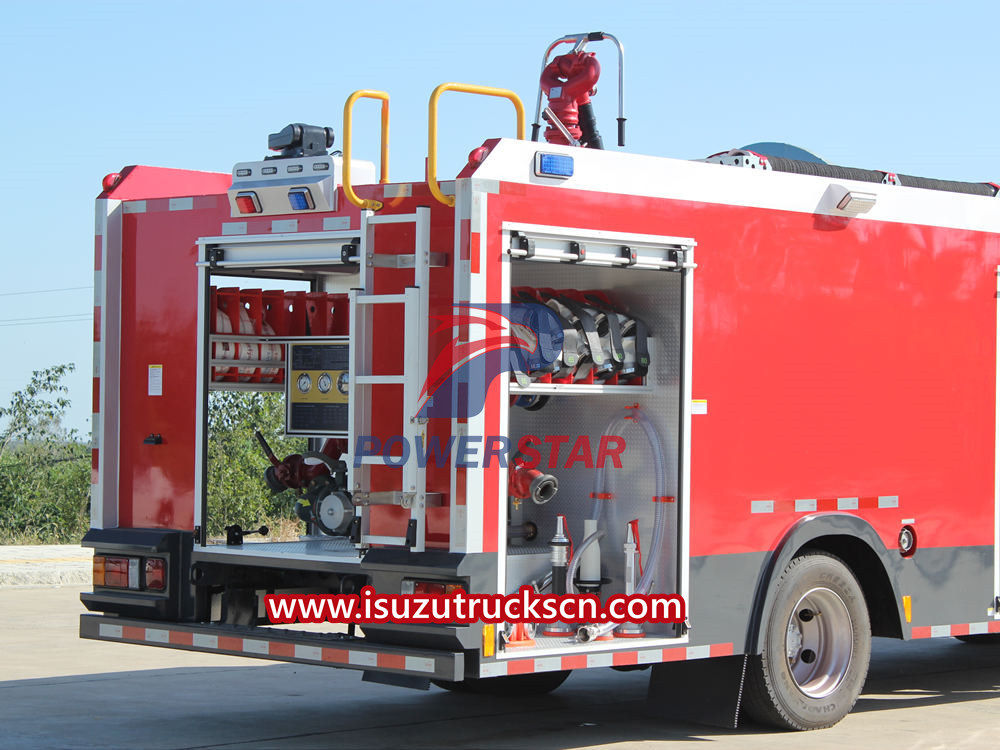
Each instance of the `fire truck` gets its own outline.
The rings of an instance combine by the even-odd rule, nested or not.
[[[295,123],[270,136],[268,157],[235,165],[231,175],[137,166],[106,176],[96,209],[92,527],[83,541],[94,553],[94,589],[82,594],[81,637],[350,669],[377,682],[489,694],[547,692],[577,669],[650,669],[650,701],[658,713],[734,725],[741,714],[791,730],[828,727],[849,713],[866,679],[872,637],[1000,639],[998,340],[1000,333],[1000,188],[994,183],[965,183],[830,165],[806,152],[766,143],[688,161],[605,149],[591,101],[601,70],[594,48],[618,62],[617,145],[625,142],[624,49],[613,35],[597,32],[561,37],[546,48],[530,136],[521,99],[509,90],[445,82],[430,95],[426,175],[415,181],[389,180],[389,94],[365,89],[346,99],[339,152],[332,129]],[[356,593],[367,585],[385,593],[510,592],[672,593],[688,603],[684,622],[448,624],[385,623],[300,629],[272,626],[263,607],[268,593]],[[295,541],[269,541],[255,519],[228,517],[225,541],[208,535],[210,484],[208,406],[214,391],[274,391],[285,402],[285,434],[307,438],[309,451],[280,458],[259,433],[263,486],[293,494],[307,532]],[[516,137],[471,138],[468,161],[452,180],[438,175],[438,101],[442,95],[499,97],[511,103]],[[365,98],[381,106],[379,165],[352,153],[355,103]],[[620,465],[590,459],[603,448],[619,448]],[[435,444],[444,460],[414,460]]]

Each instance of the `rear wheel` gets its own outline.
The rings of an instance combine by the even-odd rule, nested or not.
[[[570,671],[555,671],[531,674],[475,679],[465,680],[456,682],[436,679],[431,681],[434,685],[453,692],[506,697],[514,697],[526,695],[541,695],[557,689],[569,676]]]
[[[832,726],[850,712],[862,689],[868,670],[871,641],[869,616],[861,587],[848,567],[839,559],[826,553],[812,552],[794,558],[777,581],[772,607],[766,617],[762,653],[751,659],[747,676],[745,706],[748,714],[757,721],[787,729],[807,730]]]

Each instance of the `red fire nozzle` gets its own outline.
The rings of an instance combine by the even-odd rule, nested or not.
[[[524,500],[529,498],[536,504],[541,505],[546,503],[554,497],[558,490],[558,479],[552,475],[544,473],[534,468],[530,469],[515,461],[509,470],[508,492],[511,497]]]
[[[589,103],[600,75],[600,65],[593,53],[583,52],[576,52],[555,57],[543,70],[540,81],[541,88],[549,99],[549,107],[576,140],[580,141],[584,133],[580,126],[580,107]],[[545,133],[546,140],[551,143],[569,145],[566,139],[556,126],[550,124]]]

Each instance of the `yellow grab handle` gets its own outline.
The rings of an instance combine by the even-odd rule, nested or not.
[[[525,140],[525,112],[523,104],[518,95],[510,90],[491,87],[456,83],[444,83],[434,88],[429,101],[429,112],[427,178],[430,191],[437,200],[449,206],[455,206],[455,196],[445,196],[441,191],[437,179],[437,105],[440,95],[446,91],[453,91],[505,98],[512,102],[515,108],[517,120],[517,139]]]
[[[361,98],[381,100],[381,148],[380,183],[389,182],[388,172],[389,168],[389,94],[383,91],[371,90],[357,90],[349,96],[344,107],[343,139],[342,156],[342,182],[346,198],[353,204],[363,209],[379,210],[383,206],[382,202],[371,199],[362,199],[354,192],[351,182],[351,151],[352,111],[355,101]]]

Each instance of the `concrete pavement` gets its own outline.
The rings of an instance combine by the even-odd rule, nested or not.
[[[0,589],[0,748],[51,747],[80,748],[441,748],[537,748],[545,750],[598,747],[620,749],[663,747],[674,741],[710,742],[713,748],[808,750],[812,748],[938,748],[979,747],[993,742],[1000,727],[1000,646],[973,646],[942,638],[907,644],[877,638],[868,685],[853,714],[832,729],[808,733],[784,733],[751,726],[733,732],[659,721],[643,710],[647,672],[622,673],[601,669],[573,674],[561,689],[546,697],[503,700],[451,694],[434,688],[420,692],[361,682],[359,673],[129,645],[82,641],[76,638],[79,588]]]

